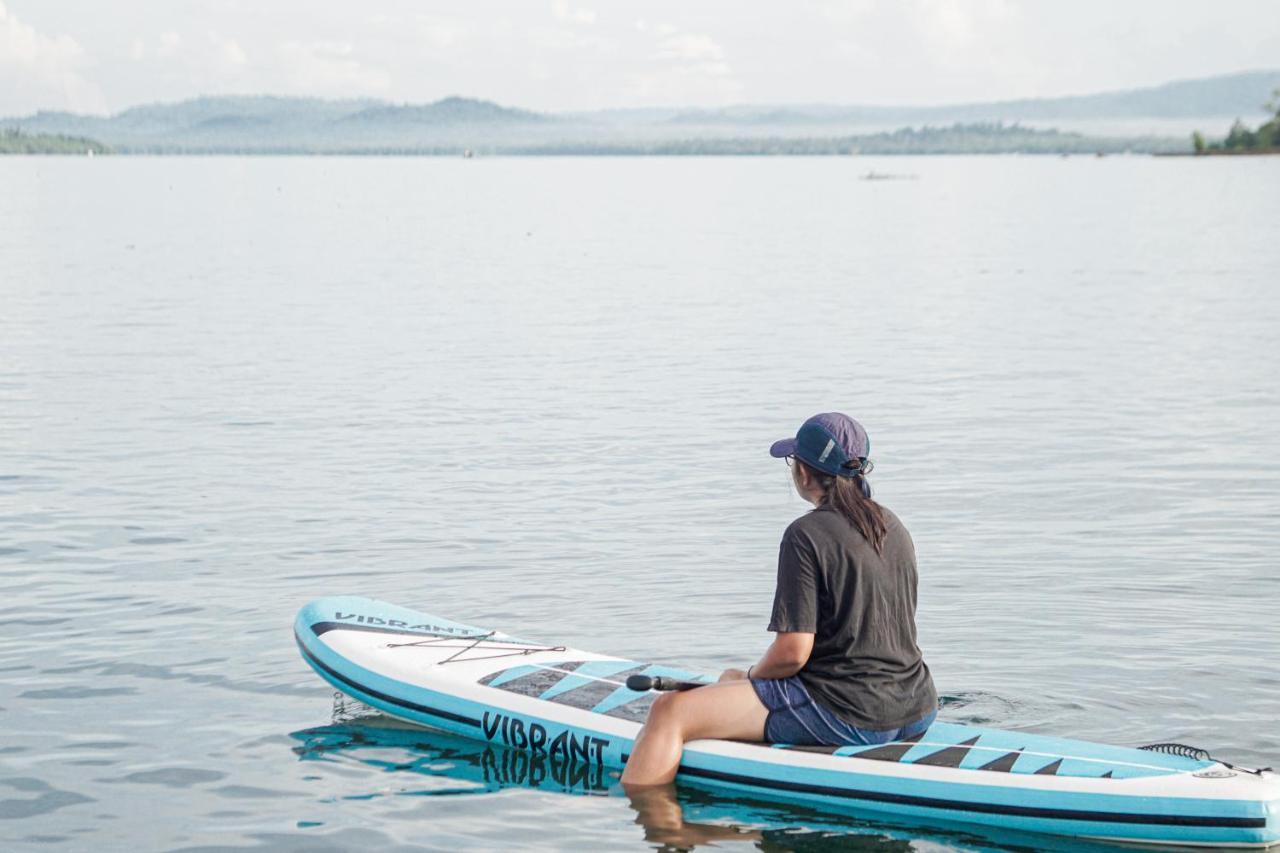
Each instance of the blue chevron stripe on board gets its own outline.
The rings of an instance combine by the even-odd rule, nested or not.
[[[636,662],[617,660],[589,661],[578,664],[573,674],[568,674],[541,694],[540,699],[547,700],[579,688],[598,683],[598,679],[607,677],[637,666]]]

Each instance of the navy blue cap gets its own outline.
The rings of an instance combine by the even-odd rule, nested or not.
[[[870,471],[869,460],[870,440],[863,426],[852,418],[841,413],[822,413],[809,418],[799,429],[795,437],[777,441],[770,448],[771,455],[778,458],[794,456],[818,471],[832,475],[850,477]]]

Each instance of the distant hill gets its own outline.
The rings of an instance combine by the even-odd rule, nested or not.
[[[63,112],[39,112],[32,116],[0,120],[0,124],[20,127],[32,131],[59,133],[87,133],[130,138],[176,134],[209,123],[214,124],[232,119],[265,121],[280,124],[312,124],[341,117],[376,104],[374,100],[336,100],[267,96],[227,96],[223,97],[202,97],[174,103],[144,105],[130,108],[110,117],[80,115]]]
[[[593,153],[656,152],[797,153],[872,149],[961,151],[1010,150],[1090,150],[1174,151],[1190,149],[1189,130],[1166,134],[1140,129],[1115,132],[1116,122],[1135,119],[1194,120],[1206,129],[1228,125],[1231,118],[1259,116],[1272,89],[1280,86],[1280,71],[1259,71],[1165,84],[1152,88],[1058,98],[919,107],[812,105],[794,106],[739,106],[712,110],[644,109],[549,114],[517,109],[482,100],[454,96],[428,104],[397,104],[371,99],[332,100],[270,96],[200,97],[176,103],[143,105],[107,117],[51,112],[0,120],[0,128],[19,128],[27,133],[93,138],[120,153],[383,153],[450,154],[469,149],[485,153]],[[907,143],[905,137],[889,143],[889,133],[910,127],[947,129]],[[1087,132],[1033,137],[1031,128],[1077,130],[1088,124]],[[955,127],[981,127],[980,131],[957,133]]]
[[[131,108],[110,117],[88,116],[59,112],[42,112],[21,119],[0,119],[0,127],[16,127],[28,132],[88,136],[106,141],[121,153],[230,152],[282,153],[312,151],[326,153],[352,150],[453,148],[475,142],[495,142],[526,130],[561,123],[556,117],[456,96],[426,105],[399,105],[371,99],[331,100],[269,96],[199,97],[171,104],[153,104]]]
[[[398,105],[376,104],[340,119],[345,123],[373,125],[399,125],[418,124],[432,126],[539,123],[553,121],[551,116],[528,111],[508,108],[487,101],[458,97],[450,97],[440,101],[424,105]]]
[[[918,107],[813,105],[809,106],[743,106],[714,110],[682,110],[668,119],[669,123],[686,125],[713,124],[797,124],[896,123],[907,124],[959,122],[1085,120],[1151,118],[1234,118],[1266,115],[1264,104],[1273,90],[1280,87],[1280,70],[1247,72],[1190,80],[1176,81],[1154,87],[1074,96]]]

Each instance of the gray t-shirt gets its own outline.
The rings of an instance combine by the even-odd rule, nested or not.
[[[931,676],[917,644],[915,617],[917,597],[917,574],[914,544],[898,517],[884,509],[887,531],[880,555],[840,512],[823,506],[797,519],[786,529],[780,548],[777,586],[769,630],[775,632],[811,632],[816,635],[811,656],[798,675],[814,699],[839,718],[859,728],[884,731],[915,722],[937,708],[938,702]]]

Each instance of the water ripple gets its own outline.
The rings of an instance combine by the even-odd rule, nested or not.
[[[1133,744],[1181,739],[1247,765],[1280,762],[1280,572],[1280,430],[1275,157],[1205,165],[1168,158],[920,158],[915,182],[863,182],[867,158],[484,161],[264,158],[97,158],[92,163],[0,158],[0,616],[2,847],[201,850],[634,849],[656,846],[622,797],[581,796],[483,776],[484,754],[431,736],[328,726],[331,690],[299,661],[289,627],[299,606],[321,594],[360,593],[573,646],[713,671],[750,662],[763,650],[779,532],[801,511],[784,469],[763,450],[814,410],[846,408],[874,435],[877,495],[908,523],[921,561],[920,638],[952,720]],[[1043,843],[901,827],[683,791],[686,819],[737,828],[779,848],[1027,849]]]

